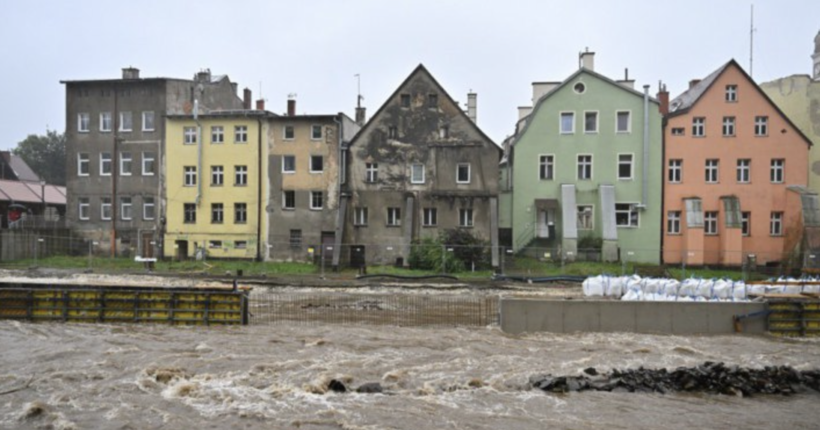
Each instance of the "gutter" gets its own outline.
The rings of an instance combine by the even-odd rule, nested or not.
[[[195,202],[196,206],[199,207],[201,201],[202,189],[202,140],[201,124],[198,118],[198,106],[199,104],[197,99],[194,100],[193,118],[197,126],[197,133],[196,137],[197,141],[197,172],[196,176],[197,184],[197,192]]]
[[[257,119],[258,125],[258,162],[257,207],[257,245],[256,262],[262,261],[261,252],[262,245],[261,236],[261,228],[263,220],[262,217],[262,189],[263,183],[262,178],[263,174],[262,169],[262,119],[261,117]]]
[[[650,150],[649,143],[649,85],[644,85],[643,122],[643,147],[642,170],[642,198],[640,207],[645,210],[648,202],[648,187],[649,165],[649,154]]]

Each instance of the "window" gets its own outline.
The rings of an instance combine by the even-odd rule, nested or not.
[[[321,140],[323,137],[323,127],[320,125],[312,125],[311,128],[311,139],[314,140]]]
[[[592,180],[592,155],[579,155],[577,158],[577,176],[579,180]]]
[[[688,227],[703,227],[703,221],[702,202],[700,198],[687,198],[684,199],[686,210],[686,221]]]
[[[388,138],[391,139],[396,139],[398,138],[397,127],[393,126],[389,126],[391,127],[388,127]]]
[[[784,169],[785,159],[771,159],[770,181],[773,183],[784,183]]]
[[[368,223],[368,207],[356,207],[354,211],[354,225],[359,226],[366,226]]]
[[[197,131],[195,127],[184,127],[183,132],[184,138],[183,143],[187,145],[192,144],[197,144]]]
[[[750,159],[738,159],[737,162],[737,183],[750,183]]]
[[[132,197],[120,197],[120,212],[121,220],[127,221],[132,219]]]
[[[291,250],[300,250],[302,246],[302,231],[298,229],[290,230],[290,239],[289,239]]]
[[[119,174],[123,176],[132,176],[132,168],[133,162],[131,152],[122,152],[120,155],[120,170]]]
[[[119,130],[124,132],[128,132],[132,131],[133,127],[133,118],[131,112],[120,112],[120,119]]]
[[[222,203],[211,203],[211,223],[218,224],[223,223],[224,217],[224,208]]]
[[[768,116],[755,116],[755,136],[768,136]]]
[[[469,184],[471,181],[471,165],[468,163],[458,163],[457,166],[457,173],[456,182],[460,184]]]
[[[579,82],[575,84],[573,88],[575,92],[579,94],[583,94],[585,91],[585,87],[584,83],[580,82]]]
[[[78,198],[78,215],[79,219],[84,220],[89,220],[89,206],[90,206],[88,198]]]
[[[102,197],[100,204],[100,214],[102,220],[111,220],[112,216],[112,202],[111,198],[107,197]]]
[[[616,226],[621,227],[639,227],[639,215],[638,210],[635,204],[627,203],[616,203],[615,206],[616,222]]]
[[[211,186],[222,186],[224,181],[223,166],[211,166]]]
[[[211,126],[211,144],[220,144],[224,143],[224,131],[223,126]]]
[[[291,210],[295,209],[295,191],[291,190],[286,190],[288,191],[283,191],[283,209],[287,210]]]
[[[717,225],[718,217],[718,212],[714,211],[708,211],[704,213],[704,234],[709,235],[718,235]]]
[[[247,203],[234,203],[234,224],[247,224]]]
[[[184,186],[195,186],[197,181],[197,172],[195,166],[184,166],[184,180],[183,182]]]
[[[772,212],[770,219],[770,236],[782,236],[783,232],[783,225],[782,227],[783,219],[783,212]]]
[[[237,165],[239,166],[235,166],[235,186],[246,186],[247,184],[248,170],[247,166],[241,165]]]
[[[735,136],[735,117],[723,117],[723,136]]]
[[[212,249],[218,249],[222,248],[222,241],[216,240],[210,240],[208,243],[208,247]]]
[[[374,183],[378,181],[378,163],[366,163],[366,174],[365,181],[368,183]]]
[[[631,112],[627,111],[617,111],[616,114],[616,133],[627,133],[631,132]]]
[[[184,203],[184,223],[189,224],[196,223],[196,205],[193,203]]]
[[[105,176],[110,176],[112,171],[112,166],[111,153],[107,152],[102,152],[100,155],[100,175]]]
[[[295,137],[295,133],[294,126],[290,125],[285,125],[283,129],[283,139],[286,140],[293,140]]]
[[[89,113],[78,113],[78,123],[77,128],[78,132],[90,132],[90,117]]]
[[[671,134],[674,136],[681,136],[685,135],[685,128],[683,127],[676,127],[671,129]]]
[[[101,112],[100,115],[100,132],[110,132],[112,129],[112,116],[110,112]]]
[[[741,215],[741,225],[742,235],[745,236],[750,236],[750,212],[742,212]]]
[[[321,173],[323,170],[323,156],[319,155],[311,155],[310,160],[310,173]]]
[[[437,208],[423,208],[422,225],[428,227],[437,225]]]
[[[423,164],[411,164],[411,184],[423,184],[425,181],[425,170]]]
[[[554,160],[554,155],[541,155],[539,158],[539,179],[544,180],[553,180],[555,171]]]
[[[296,167],[295,155],[284,155],[282,159],[282,173],[295,173]]]
[[[681,234],[681,211],[669,211],[667,214],[667,234]]]
[[[323,191],[310,191],[310,209],[315,210],[321,210],[323,207]]]
[[[459,223],[460,227],[473,227],[474,223],[473,218],[473,209],[469,208],[463,208],[459,210]]]
[[[155,173],[155,154],[152,152],[142,152],[142,176],[153,176]]]
[[[234,244],[234,248],[237,249],[247,249],[247,241],[235,241]]]
[[[560,134],[570,134],[574,133],[574,112],[562,112],[560,115]]]
[[[234,142],[237,143],[247,143],[247,137],[248,135],[247,130],[247,126],[243,125],[239,126],[235,126],[234,129],[234,136],[235,134]]]
[[[705,137],[705,118],[701,117],[695,117],[693,119],[692,132],[692,136],[699,137]]]
[[[618,180],[629,180],[633,179],[633,154],[618,154]]]
[[[438,95],[434,93],[432,93],[428,95],[428,100],[427,98],[429,108],[437,108],[438,106]]]
[[[584,133],[598,133],[598,112],[584,112]]]
[[[90,159],[88,153],[78,153],[77,156],[78,157],[77,162],[77,168],[78,176],[89,176],[90,172]]]
[[[719,179],[719,160],[715,159],[707,159],[705,163],[705,179],[706,183],[717,183]]]
[[[441,139],[445,139],[449,138],[449,125],[444,125],[439,128],[439,136]]]
[[[590,205],[577,205],[577,228],[583,230],[593,230],[593,207]]]
[[[728,102],[736,102],[737,100],[737,85],[727,85],[726,87],[725,96],[725,100]]]
[[[668,183],[680,183],[682,179],[682,167],[683,159],[670,159],[668,169]]]
[[[401,107],[405,108],[409,108],[411,104],[411,98],[409,94],[401,94],[400,97],[400,103]]]
[[[389,207],[387,210],[387,226],[399,226],[401,223],[401,213],[400,208],[393,207]]]
[[[155,130],[155,126],[154,121],[155,119],[153,111],[143,111],[142,114],[142,131],[146,132]]]
[[[143,220],[153,220],[155,217],[155,202],[154,197],[143,197]]]

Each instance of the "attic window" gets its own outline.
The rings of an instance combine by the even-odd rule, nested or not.
[[[409,108],[410,106],[410,95],[408,94],[401,94],[400,97],[400,101],[401,107],[405,108]]]
[[[676,127],[671,129],[671,134],[674,136],[683,136],[685,133],[685,128],[683,127]]]
[[[438,95],[434,93],[432,93],[428,95],[428,107],[433,108],[439,107],[438,106]]]
[[[443,125],[439,130],[440,138],[444,139],[449,138],[449,126],[447,125]]]
[[[398,136],[397,129],[398,128],[394,126],[390,126],[388,129],[388,138],[392,139],[396,139]]]
[[[579,94],[583,94],[585,91],[585,84],[581,82],[579,82],[575,84],[573,88],[575,92]]]

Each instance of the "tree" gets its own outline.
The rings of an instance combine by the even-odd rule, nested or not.
[[[52,130],[47,130],[46,136],[32,134],[22,141],[18,143],[17,147],[12,150],[12,153],[20,157],[42,178],[49,184],[62,185],[66,185],[66,162],[65,135]]]

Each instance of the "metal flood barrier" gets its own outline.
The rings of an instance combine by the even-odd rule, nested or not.
[[[768,302],[769,311],[768,318],[768,329],[772,334],[790,337],[813,337],[820,336],[820,301],[814,300],[785,300],[769,299]]]
[[[248,325],[248,297],[245,291],[210,289],[154,288],[17,284],[13,285],[0,285],[0,319],[12,319],[36,322],[55,321],[69,322],[142,323],[160,323],[178,325]]]

